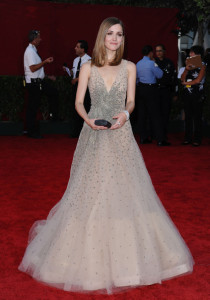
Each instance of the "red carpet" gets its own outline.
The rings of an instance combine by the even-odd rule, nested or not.
[[[195,266],[194,271],[191,275],[179,277],[165,282],[161,285],[154,285],[131,290],[121,294],[109,296],[102,296],[68,293],[40,284],[27,275],[17,270],[27,244],[28,232],[35,220],[45,219],[51,207],[59,201],[65,190],[69,177],[70,167],[77,139],[71,139],[63,135],[50,135],[41,140],[35,140],[24,137],[0,137],[0,188],[1,210],[0,216],[1,260],[0,266],[1,270],[1,286],[0,299],[5,300],[15,299],[28,300],[100,300],[104,299],[119,300],[139,300],[143,299],[150,300],[156,299],[165,300],[205,300],[210,299],[210,246],[209,218],[210,214],[210,140],[205,138],[202,147],[195,148],[191,146],[181,146],[180,143],[183,138],[181,134],[175,134],[171,136],[172,146],[159,148],[154,144],[141,146],[142,153],[156,189],[163,203],[190,249],[195,260]]]

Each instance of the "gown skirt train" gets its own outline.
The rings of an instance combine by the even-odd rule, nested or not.
[[[62,198],[51,210],[46,220],[38,221],[32,226],[29,237],[29,243],[18,270],[28,273],[37,280],[67,291],[111,293],[126,288],[154,284],[173,277],[192,272],[194,262],[190,252],[184,241],[162,205],[155,191],[143,160],[141,153],[133,135],[130,123],[128,120],[122,128],[114,130],[92,130],[85,122],[81,132],[75,152],[71,168],[70,179],[66,190]],[[91,75],[88,83],[91,99],[91,108],[89,114],[91,118],[103,118],[113,123],[112,117],[116,114],[125,109],[125,103],[127,87],[127,61],[122,59],[116,79],[109,92],[97,67],[91,66]]]

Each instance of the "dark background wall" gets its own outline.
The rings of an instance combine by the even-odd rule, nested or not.
[[[67,4],[18,0],[0,0],[0,37],[1,42],[0,51],[0,75],[23,75],[23,54],[25,49],[28,44],[27,37],[29,30],[36,29],[41,31],[42,42],[39,48],[40,56],[44,59],[50,56],[54,56],[55,62],[51,65],[47,66],[46,73],[58,75],[63,74],[62,66],[65,61],[71,66],[72,62],[75,57],[74,47],[78,39],[84,39],[88,41],[89,45],[89,49],[88,53],[91,55],[98,29],[101,21],[107,17],[113,16],[121,18],[125,24],[126,34],[126,47],[125,58],[130,60],[136,63],[141,57],[141,48],[146,44],[150,44],[154,46],[158,43],[165,43],[167,50],[167,56],[171,58],[176,65],[177,57],[177,36],[172,32],[176,27],[176,16],[177,10],[169,8],[146,8],[104,5]]]

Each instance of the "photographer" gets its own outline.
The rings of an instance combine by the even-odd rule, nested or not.
[[[184,99],[185,123],[185,136],[184,140],[182,144],[185,145],[191,144],[196,147],[201,145],[202,137],[202,119],[204,96],[204,91],[203,87],[205,79],[206,64],[203,61],[201,67],[195,67],[190,64],[186,65],[185,69],[181,77],[182,85],[184,85],[183,97]],[[204,55],[204,50],[202,46],[196,45],[191,47],[189,55],[192,57],[196,55],[200,55],[202,60]]]

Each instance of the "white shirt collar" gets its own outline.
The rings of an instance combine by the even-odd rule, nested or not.
[[[85,59],[87,55],[86,52],[81,58],[81,60]],[[80,57],[79,56],[79,58],[80,58]]]
[[[33,50],[37,52],[37,50],[36,46],[30,43],[29,44],[29,48],[30,46]]]

